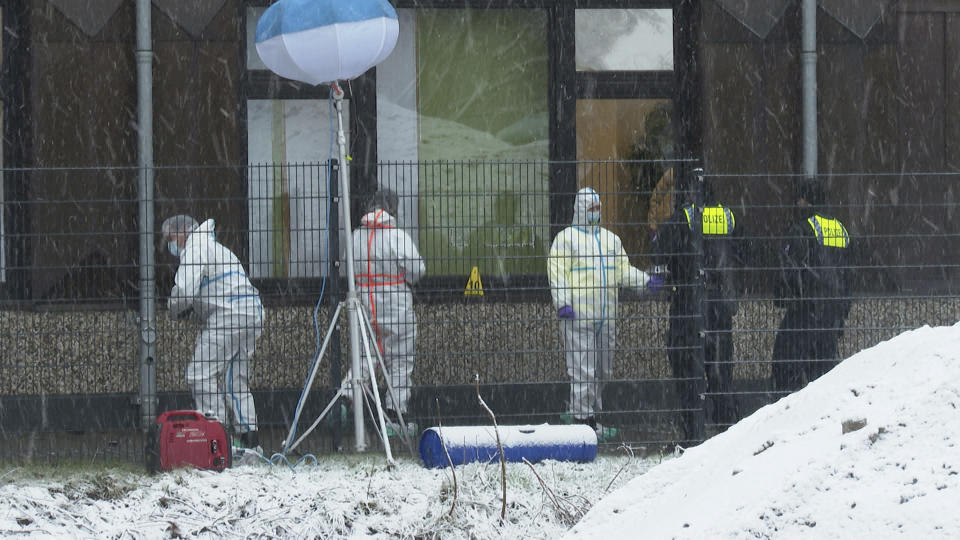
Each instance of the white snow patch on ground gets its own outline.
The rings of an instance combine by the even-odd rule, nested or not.
[[[300,464],[294,473],[288,467],[262,465],[236,467],[222,473],[181,469],[151,477],[132,473],[78,473],[54,479],[19,478],[0,487],[0,537],[89,538],[385,538],[557,538],[602,497],[657,462],[624,456],[603,456],[588,464],[546,462],[535,464],[536,474],[525,464],[507,463],[507,520],[500,525],[502,490],[499,463],[457,466],[456,504],[451,515],[454,493],[450,469],[426,469],[412,459],[400,460],[397,467],[388,469],[383,455],[321,457],[318,466]],[[536,475],[550,488],[553,497],[547,497]]]

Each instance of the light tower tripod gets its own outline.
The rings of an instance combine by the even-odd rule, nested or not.
[[[341,167],[339,177],[341,221],[341,233],[345,238],[343,245],[348,292],[345,300],[339,303],[331,317],[331,321],[321,347],[314,359],[313,365],[296,410],[288,436],[283,442],[283,454],[290,452],[311,433],[339,402],[341,396],[352,399],[355,449],[359,452],[365,451],[367,446],[364,425],[364,405],[376,408],[370,412],[375,414],[388,463],[394,463],[376,377],[376,366],[381,367],[387,388],[396,403],[397,396],[389,381],[390,377],[376,343],[375,333],[361,305],[356,291],[350,209],[349,172],[342,111],[343,91],[335,81],[329,86],[336,107],[338,156]],[[336,393],[311,426],[295,442],[293,439],[300,414],[340,315],[345,306],[347,313],[351,364],[347,374]],[[404,429],[400,429],[404,440],[412,452],[413,446]],[[364,369],[368,375],[372,389],[368,389],[364,383]],[[402,414],[398,411],[401,426],[406,425]]]

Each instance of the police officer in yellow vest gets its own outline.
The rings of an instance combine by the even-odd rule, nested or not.
[[[742,266],[745,257],[742,226],[737,220],[732,209],[719,203],[714,196],[709,184],[704,184],[704,204],[701,208],[689,203],[676,210],[673,215],[658,227],[653,242],[655,271],[664,272],[671,292],[670,323],[666,338],[667,352],[674,378],[678,379],[680,397],[682,434],[685,440],[692,441],[699,435],[695,430],[696,411],[706,406],[707,414],[706,421],[722,427],[737,422],[736,401],[732,393],[733,351],[731,331],[733,318],[737,310],[736,269]],[[699,316],[703,311],[703,369],[706,376],[708,400],[704,403],[699,399],[696,379],[700,340]],[[698,260],[694,247],[697,224],[702,232],[702,258]],[[704,270],[702,304],[698,295],[698,268]]]
[[[847,230],[839,220],[821,210],[824,199],[823,188],[813,181],[803,180],[797,199],[798,220],[786,230],[780,253],[782,278],[776,292],[777,304],[786,310],[774,344],[772,373],[775,389],[788,392],[800,389],[832,368],[838,362],[838,344],[851,303],[849,265],[851,241]]]

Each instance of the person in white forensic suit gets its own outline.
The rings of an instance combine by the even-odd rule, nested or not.
[[[568,410],[560,419],[566,423],[584,423],[594,428],[601,443],[616,438],[617,429],[599,424],[597,416],[602,410],[602,386],[611,377],[613,355],[616,345],[616,326],[619,286],[655,292],[663,286],[662,277],[650,275],[632,266],[623,247],[621,239],[614,233],[600,226],[601,214],[601,199],[594,189],[587,187],[579,190],[575,197],[572,225],[559,232],[553,241],[548,260],[548,273],[553,301],[559,320],[568,374],[571,380]]]
[[[239,433],[242,447],[259,451],[257,415],[253,397],[249,389],[250,361],[255,351],[256,341],[264,332],[264,311],[258,291],[250,282],[246,272],[235,254],[215,240],[214,220],[209,219],[201,224],[188,215],[175,215],[162,222],[162,233],[171,254],[180,259],[169,301],[170,316],[180,319],[191,317],[205,323],[196,339],[193,357],[186,370],[186,380],[190,386],[196,409],[205,414],[210,414]]]
[[[412,285],[416,284],[425,273],[425,264],[412,238],[403,230],[397,227],[398,195],[393,190],[381,189],[374,194],[361,221],[360,227],[353,231],[353,250],[355,261],[355,281],[357,292],[375,334],[376,344],[383,358],[392,392],[387,391],[386,406],[388,435],[402,435],[401,428],[409,435],[416,435],[417,425],[411,422],[400,428],[398,412],[406,418],[412,389],[411,376],[415,364],[417,323],[413,305]]]

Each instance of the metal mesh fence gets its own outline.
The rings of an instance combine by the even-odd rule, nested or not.
[[[358,300],[387,369],[378,374],[384,406],[419,426],[487,423],[476,388],[504,424],[586,422],[596,426],[604,445],[661,448],[695,443],[818,377],[841,359],[916,326],[955,324],[960,304],[953,286],[958,268],[953,195],[957,174],[835,174],[814,179],[774,174],[697,174],[690,162],[607,161],[603,162],[460,162],[378,163],[351,184],[352,234],[342,236],[336,171],[325,163],[156,169],[155,230],[157,308],[155,394],[142,386],[137,169],[40,169],[4,171],[0,329],[0,425],[3,459],[142,458],[143,400],[156,400],[156,410],[211,409],[238,435],[255,429],[264,449],[279,450],[299,407],[298,435],[329,403],[347,372],[351,347],[345,319],[330,320],[347,293],[344,240],[352,243]],[[301,447],[302,451],[323,452],[347,445],[350,418],[335,412]],[[302,391],[329,329],[331,340],[306,399]],[[189,214],[198,226],[164,230],[165,219]],[[395,192],[396,200],[374,195],[378,187]],[[813,207],[798,206],[799,194],[811,200]],[[599,224],[590,216],[599,201]]]

